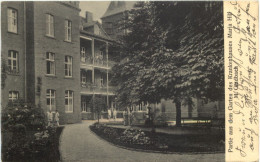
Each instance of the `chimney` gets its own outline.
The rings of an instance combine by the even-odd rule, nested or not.
[[[88,23],[93,21],[93,14],[91,12],[87,11],[85,13],[86,22]]]

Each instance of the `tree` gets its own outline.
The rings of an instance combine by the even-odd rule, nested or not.
[[[89,105],[93,113],[96,113],[98,116],[98,122],[99,124],[100,115],[101,117],[101,112],[106,110],[107,108],[106,102],[105,102],[104,98],[103,98],[99,96],[93,96],[89,103]]]
[[[143,101],[153,103],[158,102],[160,99],[159,94],[160,95],[152,85],[153,81],[150,77],[149,73],[152,61],[151,55],[159,42],[157,41],[158,35],[155,31],[150,21],[151,19],[151,11],[148,6],[144,2],[140,2],[136,4],[136,9],[130,11],[128,15],[126,20],[122,21],[126,23],[124,23],[123,28],[129,32],[122,37],[121,41],[122,45],[117,47],[119,52],[120,50],[121,62],[113,68],[114,79],[113,80],[119,87],[117,91],[118,101],[121,105],[128,106]]]
[[[176,122],[179,126],[181,122],[181,102],[186,100],[189,104],[190,97],[203,98],[213,100],[224,99],[224,56],[223,21],[222,2],[153,2],[153,6],[155,14],[155,24],[160,24],[161,31],[165,31],[165,49],[156,56],[159,57],[170,57],[169,61],[164,62],[164,66],[162,68],[164,76],[160,80],[172,84],[172,91],[168,97],[173,98],[176,105]],[[171,49],[171,55],[166,53]],[[175,76],[166,75],[170,73]],[[172,78],[176,78],[174,80],[170,81]]]
[[[129,32],[122,38],[122,45],[120,48],[122,57],[122,61],[113,69],[115,74],[114,78],[117,82],[119,86],[117,93],[120,101],[126,103],[130,104],[134,102],[146,101],[153,103],[160,101],[161,98],[172,99],[176,105],[176,124],[181,125],[181,103],[184,101],[192,106],[191,97],[202,98],[207,98],[213,100],[223,99],[224,95],[224,76],[223,19],[222,2],[141,2],[136,5],[137,8],[129,12],[128,20],[124,26]]]

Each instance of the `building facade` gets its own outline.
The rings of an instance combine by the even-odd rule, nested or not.
[[[103,98],[107,105],[107,108],[114,108],[114,87],[110,85],[110,81],[111,69],[115,63],[113,60],[113,55],[109,49],[110,45],[114,42],[106,33],[103,29],[100,23],[96,21],[93,21],[92,14],[86,11],[86,17],[81,19],[80,44],[80,62],[81,84],[81,89],[80,93],[81,97],[81,101],[82,119],[95,119],[97,116],[89,106],[92,98],[99,97]],[[106,111],[104,111],[101,117],[105,117]]]
[[[7,73],[7,77],[5,81],[5,86],[2,90],[2,107],[6,106],[8,102],[18,99],[22,99],[26,102],[35,104],[40,106],[45,112],[49,111],[54,112],[57,110],[60,114],[60,124],[81,122],[80,93],[80,57],[79,53],[80,45],[80,38],[79,26],[80,22],[79,15],[79,2],[2,2],[1,10],[2,20],[2,60],[5,60],[8,68]]]
[[[108,108],[117,109],[116,104],[115,87],[110,84],[111,73],[111,69],[115,63],[115,55],[110,48],[117,38],[126,32],[118,27],[118,23],[124,19],[127,15],[127,11],[134,7],[135,2],[125,1],[111,1],[109,6],[102,18],[102,23],[93,20],[92,13],[86,12],[86,17],[79,17],[79,2],[74,1],[58,2],[24,2],[2,2],[1,11],[1,24],[2,46],[1,50],[2,64],[6,66],[6,79],[2,81],[1,105],[3,108],[7,106],[8,102],[12,102],[18,99],[23,99],[25,102],[34,104],[41,107],[45,112],[50,111],[54,113],[57,109],[60,115],[60,123],[63,124],[80,122],[83,119],[95,119],[96,115],[90,107],[90,102],[92,98],[99,97],[103,98]],[[193,107],[189,107],[183,103],[182,108],[182,118],[203,117],[215,117],[224,118],[224,101],[206,103],[198,99],[193,99],[194,103]],[[150,105],[156,113],[156,117],[157,121],[166,121],[175,120],[176,112],[175,104],[170,100],[166,100],[162,99],[160,103]],[[140,103],[131,107],[135,118],[134,120],[136,124],[140,124],[144,123],[147,112],[147,105]],[[104,111],[102,117],[107,118],[107,112]],[[118,114],[118,117],[122,117],[122,112]]]

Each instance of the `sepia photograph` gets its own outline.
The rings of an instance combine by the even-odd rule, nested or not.
[[[1,1],[1,159],[5,162],[29,161],[58,162],[78,162],[119,162],[128,161],[152,162],[181,161],[185,162],[204,161],[225,161],[225,97],[224,34],[223,1],[218,1]]]

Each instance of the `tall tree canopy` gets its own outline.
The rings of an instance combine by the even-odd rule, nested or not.
[[[134,10],[131,10],[123,26],[128,32],[122,39],[122,45],[120,49],[122,60],[119,64],[114,67],[114,79],[120,87],[117,90],[119,101],[127,105],[137,102],[146,101],[150,103],[158,102],[162,98],[169,99],[173,99],[176,105],[176,117],[177,125],[180,125],[181,118],[181,102],[185,100],[190,101],[190,97],[206,98],[212,100],[224,99],[224,64],[223,19],[222,2],[139,2]]]

